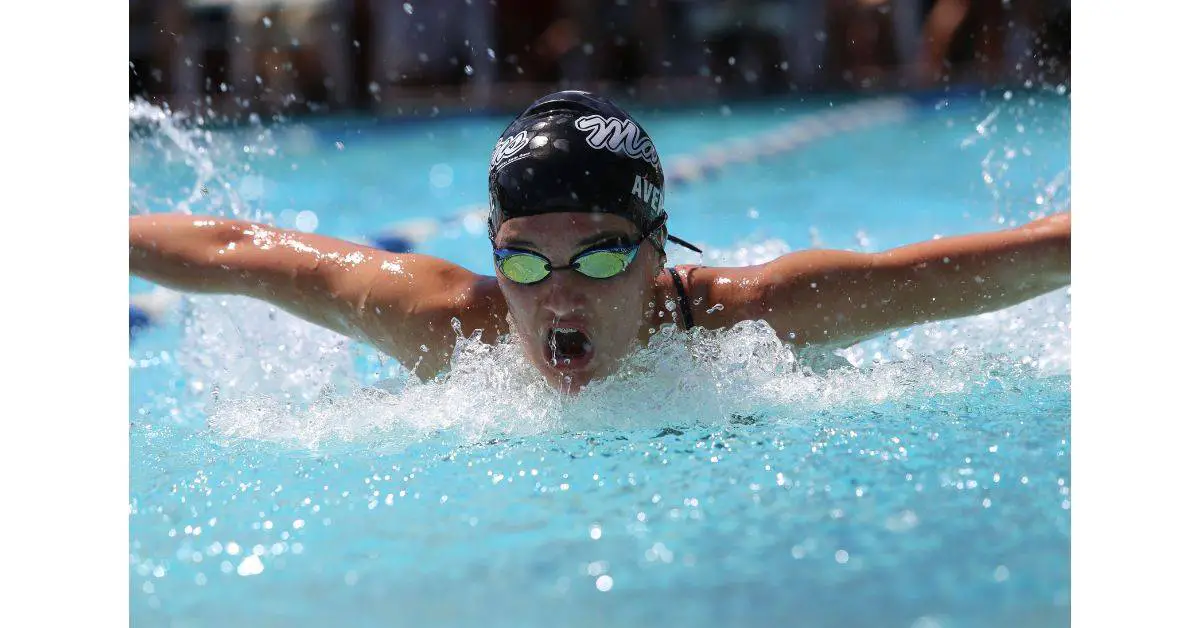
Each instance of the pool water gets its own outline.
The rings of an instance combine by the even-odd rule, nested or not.
[[[394,361],[268,306],[239,297],[191,296],[169,318],[130,342],[130,609],[135,625],[598,625],[1011,626],[1068,625],[1070,614],[1070,294],[1065,289],[1000,312],[893,332],[833,356],[791,351],[761,322],[684,334],[668,326],[616,376],[568,400],[543,385],[511,345],[483,346],[465,334],[451,370],[435,382],[414,382]],[[1003,227],[1070,207],[1069,97],[1051,92],[1001,93],[919,102],[909,120],[840,134],[758,162],[731,166],[709,181],[667,186],[671,230],[705,249],[705,255],[669,248],[673,263],[750,264],[811,246],[879,250],[927,238]],[[451,218],[486,201],[486,160],[506,118],[454,118],[399,124],[347,118],[230,128],[171,118],[146,105],[132,105],[130,213],[177,210],[256,218],[364,242],[389,225],[420,218]],[[844,103],[789,101],[639,113],[667,162],[725,139],[759,133]],[[470,220],[450,222],[418,249],[490,274],[487,235]],[[132,294],[153,287],[131,278]]]

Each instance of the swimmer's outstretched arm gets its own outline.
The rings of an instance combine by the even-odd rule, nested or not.
[[[149,280],[179,291],[244,295],[267,301],[302,318],[352,338],[371,343],[423,376],[433,375],[446,364],[455,341],[450,319],[458,317],[465,335],[482,328],[485,340],[495,336],[504,317],[504,303],[493,278],[481,276],[441,259],[417,254],[395,254],[328,237],[284,230],[265,225],[219,218],[176,214],[152,214],[130,218],[130,272]]]
[[[819,250],[794,252],[762,265],[740,269],[719,268],[707,269],[712,278],[696,277],[693,281],[711,289],[706,308],[725,299],[725,303],[745,303],[743,307],[725,308],[712,314],[729,320],[714,320],[715,326],[724,326],[745,318],[767,320],[780,335],[804,344],[848,345],[890,330],[921,323],[973,315],[1005,308],[1070,284],[1070,213],[1054,215],[1008,230],[932,240],[877,253]]]

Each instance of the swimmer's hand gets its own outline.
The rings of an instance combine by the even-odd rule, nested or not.
[[[1070,284],[1070,214],[1064,212],[1009,230],[932,240],[877,253],[823,250],[797,251],[762,265],[743,268],[695,269],[692,280],[699,296],[710,304],[725,303],[725,308],[701,308],[697,323],[709,327],[724,327],[744,319],[768,321],[782,337],[803,344],[847,346],[890,330],[927,322],[974,315],[1008,307]]]
[[[504,321],[503,300],[493,282],[441,259],[415,254],[396,254],[336,239],[237,220],[177,214],[154,214],[130,218],[130,272],[179,291],[244,295],[267,301],[302,318],[352,338],[371,343],[426,378],[447,365],[457,337],[450,322],[457,317],[465,335],[482,328],[485,340],[498,334],[497,320]]]

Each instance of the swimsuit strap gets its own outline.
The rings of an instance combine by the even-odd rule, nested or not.
[[[679,308],[683,317],[684,327],[685,331],[694,326],[692,314],[689,301],[686,294],[682,281],[676,269],[672,267],[667,269],[671,276],[678,294]]]

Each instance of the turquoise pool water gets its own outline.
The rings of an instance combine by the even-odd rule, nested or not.
[[[905,330],[858,345],[834,360],[798,358],[761,325],[663,338],[631,360],[630,370],[570,401],[538,386],[510,346],[486,349],[464,338],[453,370],[439,382],[413,383],[392,361],[257,302],[231,297],[196,297],[130,343],[130,608],[134,625],[641,625],[968,626],[1067,625],[1070,611],[1070,295],[1065,289],[1002,312]],[[1069,97],[1037,92],[922,102],[910,120],[825,138],[759,163],[732,166],[710,181],[667,188],[672,231],[706,248],[705,263],[748,264],[811,245],[876,250],[930,237],[997,228],[1070,207]],[[485,160],[507,119],[459,118],[398,125],[348,119],[225,130],[160,118],[161,111],[131,107],[131,212],[176,210],[258,217],[363,242],[385,226],[415,218],[452,216],[485,200]],[[826,101],[723,106],[640,115],[668,161],[722,139],[758,133],[832,105]],[[466,223],[445,228],[419,247],[479,272],[491,272],[486,235]],[[674,248],[675,263],[695,263],[700,256]],[[130,293],[148,292],[150,285],[131,279]]]

